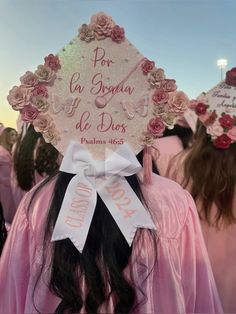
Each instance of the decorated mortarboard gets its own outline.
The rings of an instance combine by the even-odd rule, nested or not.
[[[190,102],[190,106],[194,111],[198,117],[198,118],[206,128],[206,131],[210,138],[214,146],[219,149],[225,149],[229,148],[231,144],[236,142],[236,68],[232,68],[231,70],[227,71],[226,75],[226,79],[218,84],[207,92],[202,93],[197,99]]]
[[[112,18],[103,13],[99,13],[91,17],[90,24],[82,24],[78,31],[78,35],[56,55],[51,54],[46,57],[44,64],[38,66],[35,72],[26,72],[20,79],[22,85],[13,87],[8,96],[8,101],[14,110],[19,110],[23,120],[33,123],[36,132],[41,132],[46,142],[52,143],[64,156],[61,167],[63,171],[77,174],[73,179],[76,183],[70,189],[75,195],[76,185],[82,194],[93,195],[93,200],[89,206],[94,208],[96,197],[94,191],[99,193],[124,234],[128,233],[126,237],[127,241],[131,244],[135,229],[139,225],[154,228],[153,223],[140,211],[133,210],[132,203],[136,209],[139,205],[124,180],[120,179],[118,184],[112,184],[111,177],[120,177],[131,175],[140,170],[140,165],[134,157],[145,148],[144,171],[150,168],[150,153],[147,148],[152,146],[154,139],[162,136],[165,128],[172,128],[187,108],[189,98],[181,91],[177,91],[175,80],[166,78],[164,70],[155,66],[155,62],[147,59],[126,39],[124,28],[115,24]],[[93,211],[88,209],[79,223],[69,221],[64,214],[63,220],[71,224],[71,228],[88,223],[91,219]],[[82,246],[68,230],[68,236],[80,250]],[[66,194],[62,206],[69,208],[71,200]],[[110,210],[115,203],[119,204],[119,211],[116,218],[115,210]],[[109,179],[100,181],[99,188],[95,181],[101,178],[105,174]],[[84,177],[92,177],[96,180],[89,184]],[[110,183],[114,190],[103,188]],[[130,228],[124,221],[131,221]],[[79,176],[80,184],[74,180]],[[81,167],[85,167],[87,171],[81,171]],[[63,228],[58,234],[65,233]],[[87,229],[83,236],[86,240]],[[150,177],[147,170],[145,177]],[[61,238],[55,234],[54,239]],[[128,190],[129,197],[125,194]]]

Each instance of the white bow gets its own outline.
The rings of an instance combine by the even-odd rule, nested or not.
[[[60,170],[69,173],[76,174],[71,180],[67,188],[59,214],[52,235],[52,241],[69,238],[80,252],[83,250],[96,205],[97,197],[98,193],[110,212],[130,246],[131,246],[137,227],[155,229],[156,228],[148,212],[144,207],[124,177],[125,176],[130,176],[138,172],[141,168],[141,166],[130,148],[128,144],[121,145],[117,151],[110,154],[110,150],[108,150],[109,156],[103,161],[94,160],[85,147],[76,142],[71,141],[61,164]]]

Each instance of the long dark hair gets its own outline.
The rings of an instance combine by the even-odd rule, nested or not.
[[[53,174],[57,170],[59,166],[57,161],[58,157],[58,151],[50,144],[45,142],[40,133],[37,133],[32,125],[30,125],[26,132],[25,136],[22,139],[22,133],[19,138],[16,145],[13,158],[15,172],[18,184],[21,189],[25,191],[29,191],[35,183],[34,181],[35,169],[40,175],[44,174],[49,175]],[[35,158],[34,157],[34,152],[36,145],[38,146]]]
[[[141,288],[136,286],[132,279],[127,280],[124,275],[124,270],[128,264],[133,248],[129,246],[119,228],[104,203],[98,195],[96,207],[83,252],[81,253],[77,250],[69,239],[58,241],[53,244],[53,249],[50,266],[50,274],[51,274],[49,286],[51,292],[59,297],[61,301],[54,313],[79,313],[84,306],[86,313],[97,313],[100,306],[109,302],[111,296],[114,302],[114,313],[130,313],[134,306],[136,298],[136,290],[138,289],[142,292]],[[61,172],[58,175],[51,204],[49,209],[44,238],[43,263],[39,277],[41,276],[44,267],[46,263],[46,258],[47,246],[50,240],[52,231],[56,222],[67,187],[73,175]],[[135,175],[126,178],[128,182],[142,202],[145,204],[141,190],[139,180]],[[152,249],[154,253],[153,268],[155,264],[157,254],[155,233],[148,230],[153,245]],[[82,278],[84,278],[87,292],[86,298],[84,299],[81,283]],[[136,238],[143,234],[140,229]],[[150,269],[147,277],[152,270]],[[109,285],[110,291],[107,290]]]
[[[199,211],[200,217],[205,220],[210,224],[214,224],[217,226],[221,220],[227,225],[228,224],[236,223],[236,218],[233,212],[233,200],[235,195],[236,177],[236,144],[231,144],[228,149],[218,149],[214,147],[208,135],[207,135],[205,127],[198,121],[197,130],[194,139],[193,145],[187,155],[184,165],[185,178],[183,184],[185,188],[190,183],[191,189],[191,193],[195,201],[200,200],[202,204],[202,208]],[[211,208],[214,203],[217,207],[217,213],[214,222],[211,218]]]

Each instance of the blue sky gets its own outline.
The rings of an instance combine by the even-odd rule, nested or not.
[[[89,22],[90,16],[100,11],[105,12],[113,17],[114,21],[125,28],[126,36],[140,51],[146,57],[156,62],[157,66],[164,68],[167,76],[176,79],[178,88],[186,92],[192,98],[214,86],[220,79],[220,71],[216,64],[217,59],[222,58],[228,59],[228,70],[236,65],[235,15],[236,9],[236,0],[102,0],[0,0],[0,121],[7,125],[15,126],[16,113],[11,110],[6,99],[9,90],[15,85],[19,85],[19,78],[28,70],[34,71],[38,64],[42,63],[44,57],[50,53],[56,53],[75,36],[80,25]]]

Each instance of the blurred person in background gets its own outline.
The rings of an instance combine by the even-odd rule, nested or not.
[[[15,129],[9,127],[5,127],[1,134],[0,141],[0,201],[3,213],[4,218],[7,223],[11,223],[15,213],[16,208],[11,187],[11,180],[10,180],[12,165],[12,145],[16,142],[17,138],[17,133]]]
[[[192,101],[192,108],[198,118],[197,128],[191,148],[178,154],[172,161],[167,172],[167,176],[179,183],[190,192],[196,203],[204,237],[217,286],[221,299],[225,313],[236,313],[236,300],[235,296],[236,284],[236,244],[235,240],[236,236],[236,125],[235,110],[236,88],[236,68],[227,72],[225,82],[221,82],[207,93],[201,95],[196,101]]]

